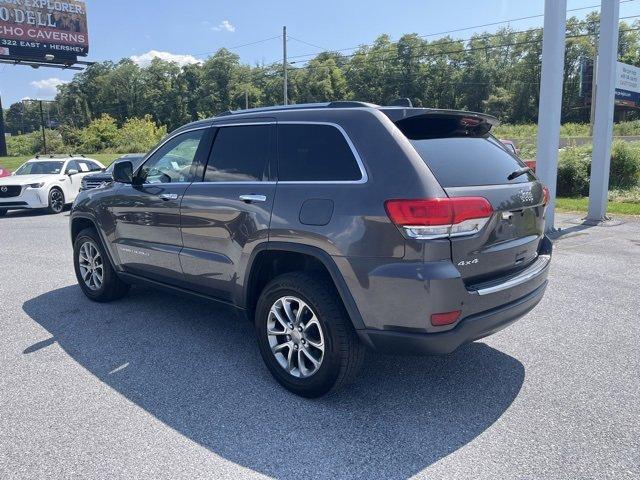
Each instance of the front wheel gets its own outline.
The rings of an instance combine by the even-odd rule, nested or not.
[[[269,370],[278,382],[292,392],[305,397],[314,398],[333,392],[353,379],[361,366],[364,356],[364,348],[359,341],[346,312],[330,280],[321,275],[302,272],[295,272],[282,275],[272,280],[262,292],[256,309],[255,326],[262,357]]]
[[[52,188],[49,193],[48,199],[48,203],[47,212],[54,214],[58,214],[62,212],[64,208],[65,202],[64,193],[58,188]]]
[[[74,267],[78,283],[84,293],[89,299],[99,302],[108,302],[122,297],[126,295],[130,287],[119,278],[111,265],[103,246],[95,230],[89,228],[80,232],[74,243]]]

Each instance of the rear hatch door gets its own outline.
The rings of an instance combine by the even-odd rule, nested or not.
[[[493,214],[483,229],[476,234],[451,238],[451,257],[467,285],[494,280],[514,273],[535,261],[544,229],[544,198],[543,187],[532,172],[523,170],[527,166],[488,132],[495,121],[492,117],[461,112],[435,112],[421,115],[411,116],[395,122],[407,137],[430,169],[449,197],[485,197],[493,207]]]

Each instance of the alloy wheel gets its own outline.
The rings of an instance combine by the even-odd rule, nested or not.
[[[53,189],[50,195],[50,200],[51,208],[54,212],[58,213],[62,211],[64,206],[63,194],[58,189]]]
[[[286,296],[278,299],[272,306],[268,314],[267,327],[268,340],[271,350],[279,365],[291,375],[298,378],[306,378],[315,374],[321,366],[324,357],[325,345],[322,329],[317,317],[309,305],[299,298],[292,296]]]
[[[92,241],[86,241],[81,246],[79,250],[79,258],[78,258],[80,273],[85,284],[90,290],[94,291],[99,290],[102,286],[104,278],[104,264],[100,252]]]

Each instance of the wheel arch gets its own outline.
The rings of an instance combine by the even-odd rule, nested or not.
[[[316,247],[294,243],[280,242],[270,242],[259,245],[252,253],[246,271],[241,307],[246,308],[249,313],[253,312],[261,292],[268,281],[275,276],[293,271],[318,271],[327,275],[331,280],[348,314],[353,326],[356,330],[365,328],[364,322],[357,306],[338,267],[332,257],[326,252]]]
[[[119,272],[118,263],[116,263],[111,249],[111,245],[106,240],[102,231],[98,226],[96,219],[86,214],[72,213],[70,221],[70,234],[72,246],[73,245],[79,233],[86,228],[91,228],[95,230],[107,254],[108,259],[115,270]]]

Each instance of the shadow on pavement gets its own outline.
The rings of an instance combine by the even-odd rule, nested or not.
[[[70,206],[67,205],[61,213],[57,214],[52,214],[44,209],[31,209],[11,210],[7,211],[5,215],[0,217],[0,221],[4,218],[20,218],[37,217],[59,215],[64,215],[65,217],[69,217]]]
[[[496,421],[516,398],[524,379],[524,367],[517,360],[481,343],[473,343],[446,357],[402,357],[371,355],[356,382],[330,398],[311,401],[296,397],[277,385],[261,362],[251,325],[219,305],[134,287],[127,299],[107,305],[89,302],[75,285],[46,293],[24,303],[25,313],[51,333],[52,338],[26,348],[24,355],[36,355],[55,341],[76,361],[121,394],[175,430],[226,459],[260,473],[280,478],[309,477],[407,478],[473,440]]]

